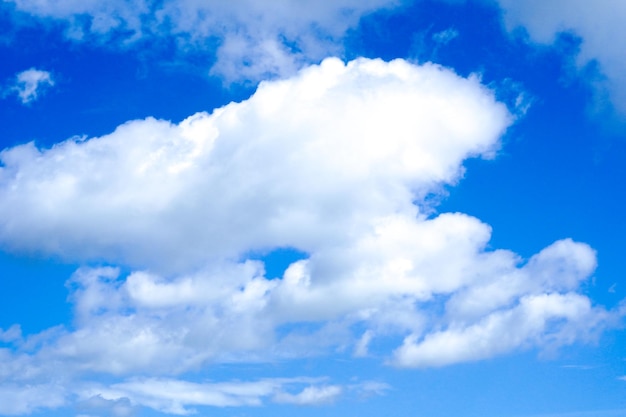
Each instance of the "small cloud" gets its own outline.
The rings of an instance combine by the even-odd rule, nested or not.
[[[195,407],[235,407],[264,405],[267,399],[277,403],[307,406],[333,403],[343,391],[342,386],[322,384],[323,378],[301,378],[277,378],[246,382],[238,381],[213,383],[209,382],[196,382],[164,378],[135,378],[105,387],[95,385],[77,394],[85,400],[79,404],[78,411],[86,415],[96,415],[100,417],[129,417],[135,414],[139,407],[147,407],[162,413],[184,415],[196,413]]]
[[[17,94],[22,104],[28,104],[36,100],[45,88],[54,86],[54,80],[49,72],[32,68],[16,74],[15,84],[9,89],[9,92]]]
[[[348,387],[350,390],[357,393],[358,396],[362,398],[366,398],[374,396],[382,396],[386,394],[392,387],[388,384],[383,382],[375,381],[365,381]]]
[[[98,395],[96,395],[84,401],[78,405],[78,410],[82,412],[87,412],[90,414],[80,414],[86,417],[92,415],[114,417],[130,417],[135,415],[135,409],[128,398],[120,398],[116,400],[107,400]]]
[[[342,387],[335,385],[328,385],[324,386],[311,386],[304,388],[301,392],[294,394],[284,392],[280,392],[274,397],[274,401],[278,403],[302,405],[315,405],[328,404],[334,402],[338,396],[342,393]]]
[[[98,395],[90,398],[78,405],[78,410],[82,412],[86,412],[89,414],[80,414],[85,417],[93,415],[99,416],[118,417],[129,417],[135,415],[135,409],[128,398],[122,398],[114,400],[108,400]]]
[[[459,36],[459,31],[453,28],[448,28],[448,29],[436,33],[432,35],[432,40],[439,45],[443,45],[447,44],[451,41]]]
[[[354,352],[354,356],[359,357],[364,357],[368,355],[368,347],[373,337],[373,334],[371,330],[367,330],[362,336],[356,344]]]

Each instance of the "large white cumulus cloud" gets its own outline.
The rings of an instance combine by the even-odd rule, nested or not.
[[[42,151],[30,143],[1,152],[0,240],[11,248],[41,251],[73,258],[103,258],[143,267],[197,266],[209,257],[236,259],[247,252],[287,246],[311,253],[326,249],[331,240],[335,246],[350,244],[390,216],[420,216],[412,200],[458,178],[463,158],[493,152],[499,136],[510,121],[508,113],[475,79],[465,80],[435,65],[415,67],[404,62],[355,61],[345,66],[339,60],[330,59],[290,80],[263,84],[251,99],[216,110],[213,114],[198,113],[177,125],[153,119],[128,122],[106,137],[88,139],[71,139]]]
[[[14,5],[15,9],[39,18],[63,22],[68,36],[77,40],[109,41],[121,39],[126,45],[143,39],[172,38],[184,51],[189,48],[212,49],[206,45],[218,44],[215,53],[215,61],[212,72],[228,81],[245,80],[258,80],[277,75],[292,75],[303,65],[341,52],[340,41],[347,30],[357,25],[361,16],[370,12],[399,4],[399,0],[342,0],[338,1],[286,0],[263,2],[251,0],[238,1],[204,0],[116,0],[100,1],[70,0],[4,0]]]
[[[576,62],[581,67],[593,61],[598,62],[600,71],[606,76],[606,80],[593,80],[601,95],[608,94],[616,108],[622,113],[626,113],[626,62],[620,40],[626,38],[626,29],[623,23],[626,18],[626,3],[612,0],[600,0],[591,2],[583,0],[556,0],[536,1],[497,0],[505,12],[505,21],[510,29],[522,26],[526,28],[532,40],[550,45],[559,33],[570,32],[581,38],[580,51]]]
[[[74,260],[103,260],[132,267],[128,274],[112,267],[79,269],[67,282],[75,312],[73,328],[57,327],[41,334],[23,337],[16,326],[0,333],[14,349],[0,351],[7,358],[0,367],[0,396],[23,383],[45,392],[51,374],[57,382],[49,396],[29,407],[53,406],[77,396],[96,406],[141,405],[176,413],[187,412],[189,406],[247,404],[269,396],[276,402],[301,404],[332,401],[347,389],[338,385],[312,382],[298,391],[281,389],[285,381],[240,386],[202,385],[174,378],[214,363],[255,361],[306,356],[341,350],[365,357],[374,338],[404,339],[394,351],[378,352],[396,366],[417,367],[436,366],[481,359],[525,348],[552,348],[590,338],[608,324],[613,313],[596,306],[578,290],[596,267],[595,252],[586,245],[567,239],[556,242],[526,261],[509,250],[487,250],[491,229],[477,219],[457,212],[432,216],[426,205],[427,196],[460,179],[466,157],[493,157],[502,134],[512,120],[506,108],[475,78],[464,79],[436,65],[415,66],[404,61],[357,60],[347,64],[331,58],[287,80],[263,83],[249,100],[194,115],[179,124],[150,119],[127,122],[109,135],[97,138],[74,138],[42,150],[31,143],[4,150],[0,155],[0,243],[11,250],[50,254]],[[287,246],[305,253],[305,258],[291,264],[281,277],[266,277],[263,263],[250,256]],[[87,376],[105,374],[110,385],[86,381]],[[198,396],[176,395],[188,389],[210,391]],[[0,412],[26,412],[29,408],[19,407]]]

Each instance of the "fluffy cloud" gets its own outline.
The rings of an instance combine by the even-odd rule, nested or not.
[[[205,51],[208,44],[218,43],[212,72],[223,77],[226,81],[263,79],[269,76],[293,74],[305,64],[341,52],[340,41],[347,30],[357,24],[361,16],[378,9],[397,5],[398,0],[345,0],[329,2],[290,0],[268,3],[249,0],[235,2],[186,0],[116,0],[112,1],[52,0],[6,0],[14,5],[15,9],[42,18],[65,22],[67,29],[67,36],[77,40],[94,39],[102,41],[121,38],[125,44],[153,37],[166,37],[174,39],[182,50],[198,47]]]
[[[516,348],[537,345],[560,345],[569,344],[585,335],[596,325],[606,320],[608,314],[602,309],[593,309],[586,297],[576,294],[553,294],[530,295],[522,297],[515,307],[491,313],[477,322],[467,325],[452,322],[447,329],[428,334],[418,343],[413,335],[406,338],[403,345],[395,352],[395,363],[400,366],[418,367],[423,366],[439,366],[487,358]]]
[[[594,80],[596,86],[601,94],[608,94],[616,108],[626,114],[626,62],[620,43],[615,40],[626,37],[626,29],[623,24],[626,14],[626,4],[609,0],[603,0],[591,2],[580,0],[519,1],[511,0],[497,0],[505,12],[505,20],[510,30],[523,25],[533,41],[546,44],[552,43],[559,33],[570,32],[581,38],[580,51],[577,58],[578,67],[583,67],[591,62],[597,62],[602,73],[607,76],[605,80]]]
[[[16,74],[15,82],[13,86],[9,88],[8,93],[15,93],[23,104],[28,104],[36,100],[46,87],[54,86],[54,82],[50,73],[46,71],[39,70],[32,68]]]
[[[154,119],[127,122],[110,135],[86,140],[72,138],[49,149],[38,149],[31,143],[2,151],[0,178],[0,241],[13,249],[43,252],[73,259],[107,259],[145,268],[191,269],[213,259],[236,259],[249,252],[291,246],[308,253],[328,251],[330,241],[337,249],[379,229],[382,240],[405,227],[424,227],[412,218],[424,216],[412,201],[460,177],[462,160],[470,155],[492,155],[502,132],[511,121],[506,109],[475,79],[465,80],[435,65],[416,67],[402,61],[389,62],[361,60],[346,65],[331,58],[289,80],[262,84],[254,96],[245,102],[231,104],[210,114],[198,113],[177,125]],[[489,234],[475,221],[451,217],[439,221],[450,233],[462,235],[469,228],[476,228],[481,240]]]
[[[604,310],[579,293],[580,284],[592,274],[597,261],[591,247],[565,238],[525,261],[509,250],[488,250],[491,228],[475,218],[459,213],[434,214],[425,199],[461,178],[466,157],[494,157],[502,134],[513,118],[475,78],[464,79],[436,65],[416,66],[403,61],[357,60],[346,64],[330,58],[286,80],[262,83],[251,99],[192,116],[179,124],[150,119],[127,122],[109,136],[68,140],[43,150],[31,143],[4,150],[0,155],[0,241],[7,248],[85,261],[105,261],[131,267],[127,274],[114,267],[80,268],[67,282],[76,317],[72,328],[59,328],[24,338],[15,327],[0,334],[11,346],[0,372],[7,384],[26,383],[36,386],[52,374],[73,394],[88,375],[106,375],[111,384],[93,384],[81,394],[83,399],[123,400],[171,413],[187,413],[192,406],[256,404],[264,398],[283,403],[310,404],[332,401],[346,388],[317,382],[296,390],[268,380],[232,391],[229,385],[185,382],[172,377],[217,363],[258,361],[315,355],[341,350],[365,356],[374,338],[405,338],[395,352],[378,352],[400,367],[435,366],[481,359],[521,349],[549,349],[587,339],[603,329],[615,313]],[[287,246],[306,255],[289,266],[281,277],[268,277],[258,255]]]

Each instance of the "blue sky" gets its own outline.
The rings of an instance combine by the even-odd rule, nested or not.
[[[0,415],[125,417],[173,415],[258,416],[359,416],[601,417],[626,416],[626,382],[623,263],[626,163],[626,61],[621,50],[626,7],[609,1],[415,0],[237,2],[156,0],[59,1],[7,0],[0,3],[0,300]]]

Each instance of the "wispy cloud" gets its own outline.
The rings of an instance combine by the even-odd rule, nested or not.
[[[432,35],[432,40],[439,45],[445,45],[447,44],[459,36],[459,31],[454,28],[448,28],[448,29],[438,32]]]
[[[335,385],[325,385],[321,386],[312,386],[304,388],[302,391],[296,393],[280,392],[275,395],[273,399],[274,402],[301,405],[317,405],[326,404],[334,402],[343,390],[341,386]]]
[[[207,43],[216,45],[216,50],[210,51],[206,66],[212,65],[212,73],[223,78],[227,82],[247,80],[257,81],[271,77],[292,75],[305,65],[342,52],[341,40],[346,31],[358,24],[360,17],[367,13],[400,4],[400,0],[346,0],[334,1],[292,0],[277,2],[261,2],[249,0],[234,2],[183,0],[115,0],[103,2],[7,0],[18,11],[44,20],[53,19],[65,25],[67,37],[79,42],[113,43],[118,47],[140,45],[141,41],[164,37],[174,39],[183,55],[187,50],[199,48],[206,54]]]
[[[29,104],[38,99],[41,94],[48,88],[55,84],[51,74],[48,72],[32,68],[17,74],[13,83],[5,92],[5,94],[16,94],[21,102],[24,104]]]
[[[76,404],[76,410],[80,412],[79,416],[87,417],[92,416],[123,417],[135,416],[138,406],[132,404],[128,398],[123,398],[112,400],[108,400],[99,395],[80,401]]]
[[[504,10],[505,21],[511,30],[522,27],[527,31],[531,40],[541,43],[552,43],[562,34],[567,33],[576,35],[580,42],[579,49],[575,59],[577,68],[583,69],[589,64],[597,63],[601,73],[591,79],[589,72],[583,72],[597,90],[597,104],[606,105],[605,97],[610,97],[616,109],[626,115],[626,61],[621,44],[618,40],[626,38],[626,28],[623,23],[626,18],[626,2],[605,1],[589,2],[582,0],[571,1],[551,0],[539,3],[511,0],[497,0]]]
[[[130,404],[144,406],[165,413],[183,415],[194,413],[194,407],[201,406],[224,407],[258,406],[268,402],[285,403],[306,406],[324,405],[333,402],[346,390],[355,390],[355,386],[328,385],[325,378],[301,378],[283,378],[263,379],[255,381],[209,382],[193,382],[175,379],[159,378],[142,378],[130,380],[108,386],[92,386],[81,391],[78,395],[86,399],[80,404],[108,408],[116,406],[128,412],[132,411]]]

